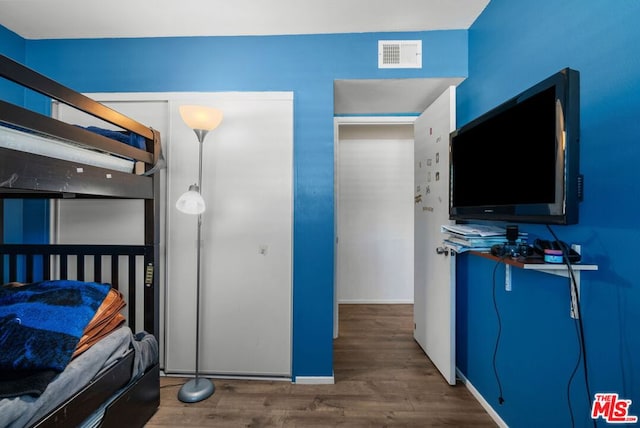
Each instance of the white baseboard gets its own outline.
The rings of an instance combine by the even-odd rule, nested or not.
[[[456,367],[456,372],[458,377],[461,381],[487,412],[497,425],[502,428],[508,428],[508,426],[495,410],[493,408],[484,398],[480,393],[464,375]]]
[[[294,383],[297,384],[309,385],[330,384],[335,384],[334,376],[328,376],[324,377],[318,376],[296,376]]]
[[[209,379],[213,381],[218,380],[249,380],[262,381],[285,382],[292,382],[291,377],[282,377],[260,376],[239,375],[221,374],[217,374],[201,373],[201,376]],[[160,371],[160,376],[163,377],[188,378],[193,378],[196,376],[192,373],[174,373],[176,372],[167,373],[164,371]]]
[[[411,299],[391,299],[381,300],[359,299],[342,299],[338,301],[338,304],[413,304],[415,300]]]

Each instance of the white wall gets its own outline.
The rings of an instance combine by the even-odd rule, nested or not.
[[[338,303],[413,303],[413,125],[348,124],[340,126],[337,154],[337,236],[336,275]]]

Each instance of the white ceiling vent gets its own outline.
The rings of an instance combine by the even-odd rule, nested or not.
[[[378,68],[422,68],[422,40],[382,40],[378,42]]]

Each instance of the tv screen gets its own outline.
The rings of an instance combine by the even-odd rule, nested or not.
[[[510,221],[530,223],[573,224],[578,222],[578,209],[582,182],[579,173],[579,76],[576,70],[564,69],[453,132],[450,137],[450,218],[458,220],[475,220]]]

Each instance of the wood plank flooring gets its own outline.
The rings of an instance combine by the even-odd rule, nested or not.
[[[153,427],[356,427],[495,427],[496,425],[464,385],[449,386],[413,339],[412,330],[413,322],[412,305],[340,305],[340,337],[334,341],[334,367],[335,385],[300,385],[287,382],[215,379],[216,391],[212,397],[199,403],[185,404],[177,401],[177,393],[185,379],[167,377],[161,378],[161,404],[158,411],[146,426]]]

